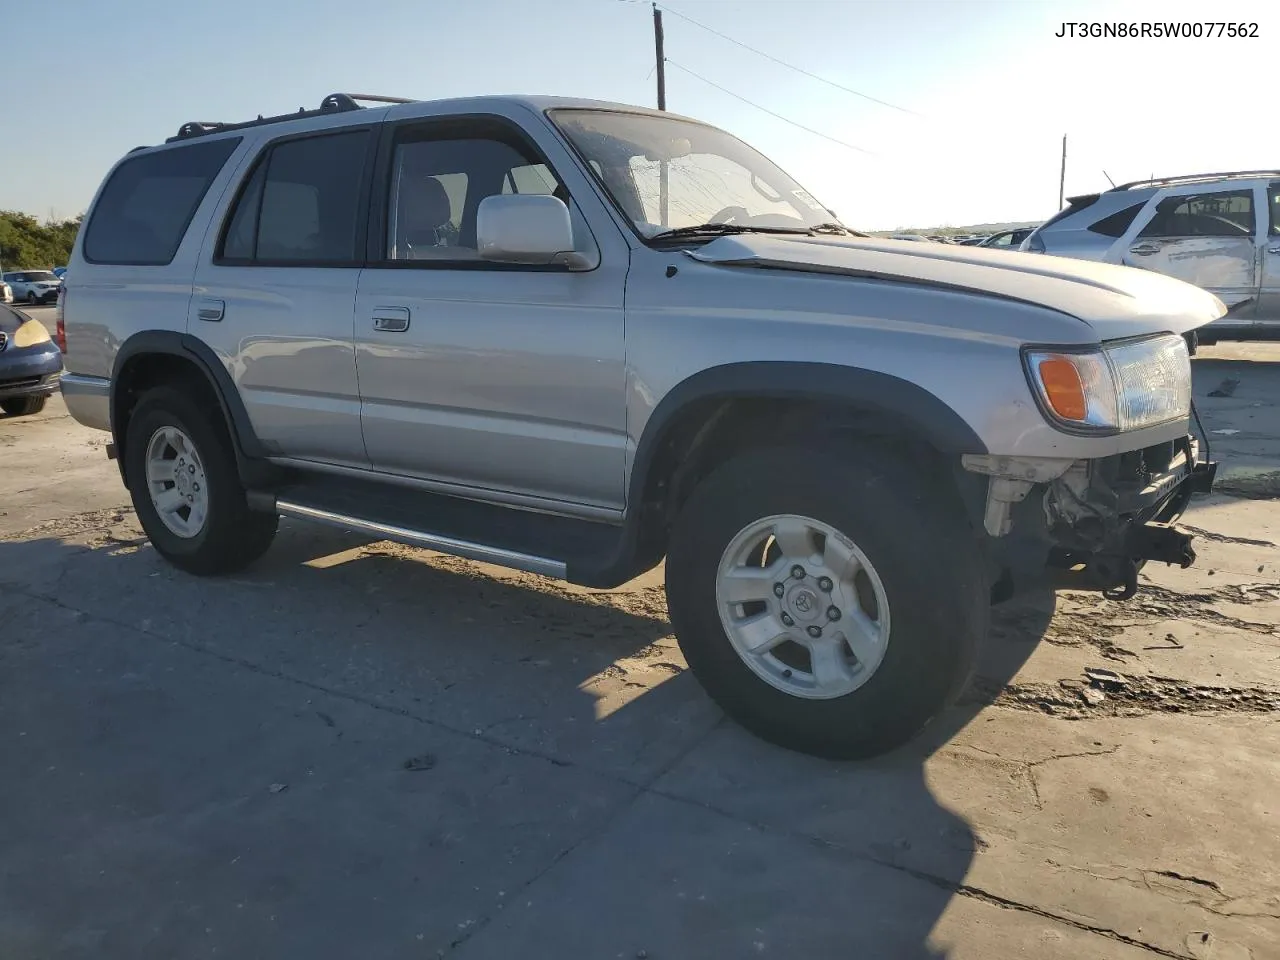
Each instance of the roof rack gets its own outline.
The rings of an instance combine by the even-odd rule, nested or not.
[[[1271,176],[1269,177],[1280,177],[1280,171],[1272,170],[1251,170],[1187,175],[1139,180],[1115,186],[1110,192],[1127,190],[1138,187],[1161,186],[1227,179]]]
[[[334,93],[324,98],[319,108],[311,110],[300,108],[297,112],[267,117],[260,115],[254,120],[235,123],[212,121],[193,121],[182,124],[176,135],[165,139],[169,143],[214,133],[240,129],[255,126],[364,109],[362,102],[389,104],[412,103],[413,99],[367,94]]]

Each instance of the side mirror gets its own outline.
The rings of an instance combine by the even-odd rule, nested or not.
[[[477,213],[477,244],[479,256],[487,261],[545,265],[558,264],[573,270],[587,270],[591,265],[588,257],[574,249],[572,225],[568,208],[561,200],[553,196],[528,194],[502,194],[487,197],[481,201]]]

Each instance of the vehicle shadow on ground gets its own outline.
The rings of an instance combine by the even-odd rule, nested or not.
[[[686,671],[666,619],[662,587],[644,583],[612,592],[591,591],[300,524],[283,524],[276,545],[255,567],[231,578],[197,579],[172,569],[144,542],[131,517],[113,528],[0,544],[0,584],[77,610],[88,643],[99,619],[134,628],[144,640],[181,644],[254,671],[406,715],[515,750],[614,777],[734,823],[759,825],[772,836],[815,840],[794,857],[837,858],[834,886],[815,901],[796,888],[797,864],[780,863],[746,874],[721,850],[700,848],[697,834],[663,833],[630,854],[631,882],[613,883],[617,863],[599,864],[588,855],[560,866],[573,895],[546,904],[523,936],[536,937],[549,954],[572,955],[582,933],[581,900],[587,900],[610,955],[633,929],[677,956],[712,955],[722,943],[750,942],[755,927],[783,931],[773,942],[829,955],[942,956],[927,941],[971,864],[979,843],[969,825],[934,798],[925,767],[1019,670],[1047,628],[1054,607],[1051,594],[994,608],[992,634],[970,691],[915,742],[886,757],[861,763],[827,763],[766,745],[726,722]],[[658,889],[674,874],[696,874],[716,896],[704,907],[689,903],[662,919],[635,906],[636,889]],[[722,905],[745,892],[756,907],[725,913]],[[149,899],[171,896],[138,876],[138,892]],[[803,912],[827,902],[829,923]],[[92,805],[93,784],[85,783],[84,803]]]

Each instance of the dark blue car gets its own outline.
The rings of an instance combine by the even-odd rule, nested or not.
[[[40,322],[0,304],[0,410],[11,417],[34,414],[42,410],[49,396],[56,391],[63,368],[62,353],[45,328]]]

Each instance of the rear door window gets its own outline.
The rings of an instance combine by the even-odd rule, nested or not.
[[[1146,238],[1198,237],[1253,237],[1255,230],[1254,199],[1253,191],[1246,189],[1167,197],[1160,202],[1152,219],[1140,232],[1139,237]]]
[[[242,189],[228,218],[217,260],[222,263],[297,265],[345,265],[356,262],[363,186],[371,131],[363,129],[283,141],[269,148]]]
[[[83,250],[86,260],[93,263],[131,265],[165,265],[172,262],[191,220],[210,185],[238,145],[241,138],[225,138],[144,154],[121,163],[109,178],[86,226]]]

